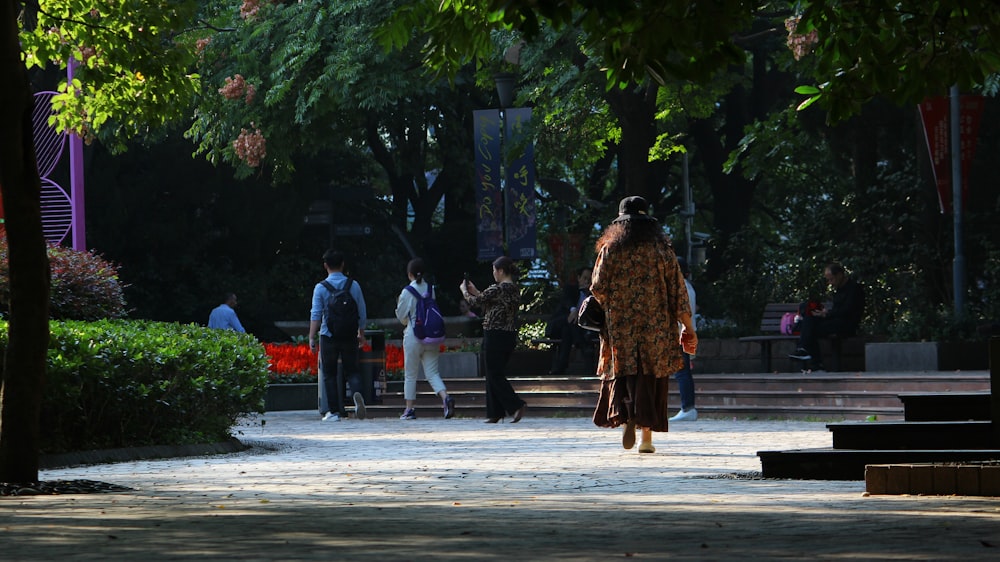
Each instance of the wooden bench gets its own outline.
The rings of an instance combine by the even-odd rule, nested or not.
[[[781,317],[790,312],[795,313],[799,311],[798,303],[770,303],[764,307],[764,313],[760,319],[760,336],[743,336],[740,342],[760,343],[760,367],[764,373],[771,373],[771,343],[778,341],[794,341],[799,339],[799,335],[787,335],[781,333]],[[843,352],[844,342],[855,337],[842,337],[835,334],[831,334],[823,338],[830,341],[830,371],[840,371],[840,360]]]
[[[765,306],[760,325],[760,335],[742,337],[738,340],[742,342],[759,343],[761,348],[761,368],[763,373],[771,373],[771,359],[772,343],[778,341],[797,341],[800,336],[782,334],[780,330],[783,315],[790,312],[794,313],[798,312],[799,303],[770,303]],[[830,342],[831,354],[828,371],[839,372],[845,342],[850,341],[856,343],[868,341],[875,341],[879,338],[859,336],[842,337],[834,333],[824,338]]]
[[[739,342],[759,343],[761,352],[761,373],[771,373],[771,357],[772,343],[778,341],[798,340],[798,335],[785,335],[780,332],[782,318],[785,313],[797,313],[799,305],[795,303],[769,303],[765,307],[761,320],[760,329],[761,335],[740,337]]]

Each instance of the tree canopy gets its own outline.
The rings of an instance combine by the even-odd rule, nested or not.
[[[866,2],[836,2],[816,1],[755,3],[737,0],[703,3],[675,0],[608,2],[600,0],[424,0],[406,4],[382,37],[387,44],[398,46],[409,41],[408,30],[421,23],[430,37],[423,47],[426,63],[436,71],[450,76],[466,63],[495,60],[489,32],[504,29],[518,31],[526,41],[533,41],[544,27],[579,26],[583,50],[602,59],[609,89],[648,78],[662,84],[672,77],[702,82],[714,72],[746,60],[745,44],[762,35],[790,32],[789,43],[800,57],[812,52],[813,89],[804,90],[825,108],[834,122],[856,114],[863,103],[879,94],[899,104],[916,104],[926,96],[939,94],[954,83],[967,90],[1000,70],[1000,11],[988,3],[970,3],[959,0],[877,0]],[[761,28],[750,25],[765,18],[773,25]]]

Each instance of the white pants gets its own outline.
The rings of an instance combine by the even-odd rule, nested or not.
[[[403,338],[404,358],[404,399],[411,401],[416,400],[416,388],[419,375],[422,368],[425,377],[437,395],[447,390],[441,378],[439,368],[440,344],[422,344],[408,329]]]

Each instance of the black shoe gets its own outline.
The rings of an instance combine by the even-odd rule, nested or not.
[[[811,360],[812,358],[811,354],[803,348],[798,348],[795,353],[789,354],[789,358],[805,361]]]
[[[450,419],[454,416],[455,410],[455,403],[454,399],[449,395],[444,402],[444,419]]]

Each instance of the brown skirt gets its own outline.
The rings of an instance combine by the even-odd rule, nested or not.
[[[658,432],[668,432],[669,409],[668,404],[668,389],[669,377],[658,377],[633,375],[607,380],[602,380],[598,402],[593,417],[594,424],[600,427],[617,427],[631,420],[640,428],[645,427]]]

